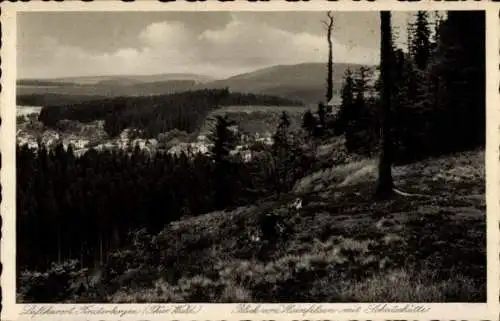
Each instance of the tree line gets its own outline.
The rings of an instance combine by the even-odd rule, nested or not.
[[[110,137],[116,137],[124,128],[134,128],[143,138],[151,138],[168,131],[176,129],[190,133],[199,129],[208,114],[213,110],[222,106],[258,105],[271,106],[300,106],[303,102],[273,96],[244,93],[231,93],[227,89],[209,89],[154,96],[136,97],[120,97],[98,100],[87,101],[74,104],[62,105],[49,105],[42,108],[39,119],[46,126],[55,127],[59,121],[65,119],[83,122],[89,122],[97,120],[104,120],[104,129]]]

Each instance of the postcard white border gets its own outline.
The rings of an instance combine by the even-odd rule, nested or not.
[[[88,315],[71,315],[58,314],[32,318],[47,320],[163,320],[167,319],[184,320],[325,320],[385,320],[389,319],[410,320],[452,319],[467,320],[498,320],[500,308],[499,299],[500,276],[499,269],[500,157],[500,113],[499,102],[500,66],[499,61],[500,37],[500,5],[484,1],[448,2],[436,2],[426,1],[421,3],[380,0],[373,2],[340,0],[336,2],[321,1],[297,2],[289,2],[282,0],[252,3],[242,0],[231,2],[208,1],[199,3],[192,3],[180,0],[169,3],[140,0],[128,3],[111,0],[85,3],[79,1],[53,2],[3,2],[1,11],[2,33],[1,63],[2,73],[2,91],[0,97],[0,113],[2,120],[0,131],[0,148],[2,156],[2,169],[0,175],[2,187],[2,200],[0,211],[3,219],[1,249],[1,257],[3,268],[1,279],[3,302],[2,320],[17,320],[32,319],[28,316],[19,316],[20,311],[28,305],[15,304],[15,138],[16,132],[15,121],[15,107],[16,63],[16,13],[30,11],[248,11],[324,11],[328,10],[343,11],[376,11],[381,10],[404,11],[427,10],[486,10],[487,38],[486,52],[487,88],[487,140],[486,144],[487,200],[487,240],[488,272],[487,303],[454,303],[412,304],[430,308],[429,312],[413,313],[374,313],[274,314],[233,314],[236,304],[200,304],[201,310],[196,314],[184,314]],[[141,311],[148,305],[140,304],[97,304],[110,310],[114,306],[123,310],[131,309]],[[326,303],[322,305],[324,309],[350,307],[354,304],[334,304]],[[83,305],[67,305],[57,304],[51,306],[55,309],[67,309],[72,306],[77,309]],[[355,304],[365,310],[373,303],[368,304]],[[276,307],[281,304],[264,304],[263,307]],[[296,304],[303,308],[314,304]],[[404,302],[389,306],[403,306]]]

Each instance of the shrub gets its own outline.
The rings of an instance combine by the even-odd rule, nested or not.
[[[23,302],[35,302],[39,303],[58,302],[66,300],[73,297],[82,292],[89,290],[88,271],[86,268],[82,269],[78,268],[79,262],[75,259],[58,264],[53,263],[51,269],[43,273],[34,271],[23,271],[18,279],[18,284],[20,299]]]

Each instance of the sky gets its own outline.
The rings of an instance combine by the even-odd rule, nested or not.
[[[167,73],[193,73],[222,78],[270,66],[308,62],[327,62],[326,30],[322,22],[327,17],[325,12],[171,12],[23,12],[18,15],[17,30],[17,62],[18,78],[45,78],[108,75],[143,75]],[[335,62],[378,64],[380,48],[379,16],[378,12],[335,12],[335,24],[333,34],[333,54]],[[411,13],[397,12],[392,15],[393,28],[399,42],[403,44],[406,38],[406,26]]]

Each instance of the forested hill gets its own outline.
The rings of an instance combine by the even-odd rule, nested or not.
[[[303,63],[294,65],[279,65],[261,69],[248,73],[237,75],[226,79],[198,85],[199,88],[205,87],[216,88],[228,88],[233,91],[242,92],[247,92],[285,97],[296,100],[300,100],[306,103],[316,103],[324,98],[325,90],[326,63]],[[363,67],[371,67],[358,64],[335,63],[333,67],[333,76],[332,74],[334,92],[339,92],[342,86],[343,76],[348,69],[355,71]]]
[[[49,79],[21,79],[17,81],[17,95],[19,104],[32,105],[46,105],[45,101],[49,99],[51,103],[58,103],[53,99],[56,94],[59,99],[71,100],[75,97],[81,97],[82,101],[86,101],[93,96],[109,97],[161,95],[181,92],[189,90],[212,89],[222,89],[227,88],[233,92],[249,93],[274,96],[315,104],[325,96],[325,63],[303,63],[294,65],[276,65],[223,79],[212,79],[206,76],[186,74],[173,74],[142,76],[104,76]],[[347,69],[354,71],[366,66],[356,64],[336,63],[333,66],[333,81],[334,91],[340,90],[343,76]]]
[[[69,94],[49,93],[32,93],[30,94],[21,94],[16,97],[16,104],[19,106],[62,106],[81,103],[85,102],[101,100],[104,100],[108,97],[101,95],[88,95],[84,94],[74,95]]]
[[[302,102],[273,96],[237,93],[231,92],[227,89],[211,90],[189,91],[166,95],[139,97],[118,97],[87,101],[79,103],[59,106],[45,106],[41,111],[39,119],[47,126],[56,126],[58,121],[63,119],[87,122],[98,120],[105,120],[105,130],[111,136],[117,136],[123,129],[131,127],[139,130],[146,137],[153,137],[160,133],[175,129],[191,132],[198,130],[209,112],[221,106],[257,105],[272,106],[301,106]]]

